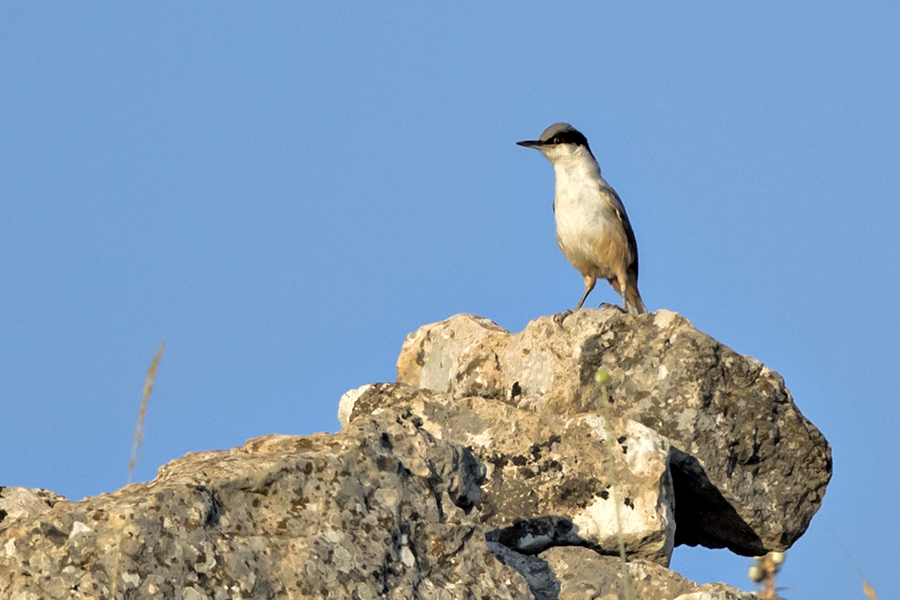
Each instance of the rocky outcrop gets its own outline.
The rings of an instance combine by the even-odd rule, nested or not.
[[[619,511],[628,555],[668,565],[674,545],[675,523],[672,511],[674,496],[669,469],[669,441],[637,422],[619,419],[608,426],[600,415],[582,414],[568,418],[550,414],[538,414],[485,398],[453,396],[397,384],[377,384],[345,396],[341,403],[351,422],[382,407],[401,408],[423,417],[423,427],[439,438],[458,441],[471,449],[477,459],[487,466],[487,478],[478,507],[489,538],[521,552],[533,554],[553,546],[584,545],[609,554],[618,552],[616,498],[625,510]],[[615,490],[612,484],[612,477],[618,478]],[[611,431],[616,439],[607,439]]]
[[[31,600],[53,598],[175,598],[187,600],[246,598],[455,598],[460,597],[529,598],[528,586],[520,574],[494,559],[473,511],[485,470],[463,446],[436,439],[420,426],[418,417],[397,411],[383,411],[376,417],[357,420],[340,434],[303,437],[272,436],[256,439],[233,451],[190,454],[163,467],[154,482],[129,486],[117,492],[75,502],[29,490],[3,488],[0,498],[0,568],[0,598]]]
[[[805,530],[820,505],[831,474],[831,449],[822,435],[797,409],[781,377],[756,360],[736,353],[695,328],[685,318],[665,310],[638,316],[625,315],[613,306],[598,310],[579,310],[561,322],[547,316],[531,322],[522,333],[512,334],[483,318],[463,314],[420,329],[407,338],[398,361],[398,381],[416,387],[449,393],[455,397],[477,396],[498,400],[535,413],[563,415],[592,414],[600,411],[596,373],[602,369],[609,374],[610,412],[620,417],[636,421],[666,437],[672,443],[672,475],[675,486],[676,526],[675,543],[727,548],[748,556],[788,548]]]
[[[686,319],[665,311],[632,317],[612,308],[580,311],[563,319],[540,318],[515,335],[484,319],[464,314],[420,329],[407,338],[398,361],[398,383],[369,385],[346,393],[339,405],[342,432],[301,437],[267,436],[230,451],[194,453],[161,467],[155,480],[75,503],[45,490],[0,487],[0,599],[82,598],[220,600],[235,598],[513,598],[546,600],[620,597],[627,582],[633,599],[749,600],[750,595],[720,584],[696,585],[665,568],[676,544],[702,544],[752,555],[786,548],[803,533],[821,501],[831,470],[830,449],[821,434],[799,413],[780,377],[755,360],[737,354],[693,328]],[[626,580],[618,556],[620,544],[628,559]]]

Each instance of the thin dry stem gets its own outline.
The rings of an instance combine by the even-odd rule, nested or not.
[[[143,441],[143,423],[145,418],[149,398],[152,392],[153,384],[156,377],[158,365],[162,357],[165,344],[165,340],[162,340],[157,353],[150,365],[144,387],[142,400],[139,413],[139,417],[133,439],[133,448],[126,481],[126,485],[131,483],[134,470],[139,459],[138,454]]]
[[[860,565],[850,551],[842,542],[833,530],[832,531],[829,526],[829,531],[836,542],[847,555],[848,559],[859,574],[863,584],[863,594],[872,600],[878,600],[877,594],[865,575]]]
[[[126,481],[126,485],[131,483],[133,472],[138,461],[138,453],[143,440],[143,424],[146,413],[149,398],[151,394],[159,363],[162,357],[166,340],[162,340],[158,350],[150,365],[144,387],[138,422],[136,428],[133,440],[133,448]],[[122,533],[121,529],[116,542],[117,551],[110,578],[111,598],[115,599],[118,594],[118,573],[120,568],[121,554],[120,547]]]

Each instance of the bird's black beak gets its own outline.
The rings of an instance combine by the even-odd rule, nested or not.
[[[536,148],[545,144],[539,140],[534,141],[521,141],[517,142],[517,145],[530,148]]]

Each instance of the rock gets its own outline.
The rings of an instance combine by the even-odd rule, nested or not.
[[[0,533],[16,520],[35,518],[47,511],[60,501],[67,501],[64,497],[46,489],[34,489],[19,487],[0,487]]]
[[[626,315],[614,307],[576,311],[559,324],[548,316],[530,322],[523,332],[513,335],[485,318],[460,314],[440,323],[424,326],[406,339],[398,361],[398,382],[463,398],[473,396],[502,401],[535,413],[569,416],[599,412],[596,372],[608,371],[612,413],[638,422],[668,438],[673,446],[671,465],[676,498],[676,544],[703,545],[712,548],[726,547],[739,554],[750,556],[787,548],[802,535],[820,505],[831,474],[831,450],[823,435],[798,411],[781,377],[754,359],[740,355],[695,329],[685,317],[666,311],[636,316]]]
[[[625,597],[621,569],[621,563],[618,557],[600,555],[592,550],[580,547],[560,547],[552,548],[536,556],[529,556],[517,553],[500,544],[489,544],[491,548],[503,562],[521,573],[527,581],[536,600],[577,600],[592,598],[614,600]],[[720,583],[700,585],[685,579],[676,573],[653,563],[640,560],[627,562],[629,591],[631,600],[658,600],[671,598],[675,600],[755,600],[757,596]]]
[[[189,454],[162,467],[155,480],[75,503],[45,490],[0,487],[0,598],[18,600],[69,598],[220,600],[236,598],[386,598],[440,600],[461,598],[614,600],[625,594],[617,543],[622,535],[631,599],[749,600],[755,596],[720,584],[697,585],[666,569],[675,544],[702,544],[752,555],[786,548],[803,533],[821,501],[831,470],[830,447],[797,409],[781,378],[754,359],[741,356],[694,329],[686,319],[666,311],[630,317],[613,308],[579,311],[560,321],[541,317],[515,336],[484,318],[464,314],[420,329],[406,340],[398,362],[398,383],[368,385],[343,395],[339,409],[342,432],[301,437],[266,436],[229,451]],[[596,383],[600,372],[609,373],[606,385]]]
[[[345,394],[339,414],[348,415],[351,422],[384,408],[404,409],[424,418],[422,427],[437,437],[466,445],[487,468],[487,479],[478,508],[489,540],[498,541],[518,551],[533,554],[557,545],[583,545],[612,553],[618,552],[617,500],[627,554],[668,566],[675,540],[674,497],[669,469],[669,441],[637,422],[617,419],[613,427],[615,437],[608,448],[606,421],[593,413],[568,417],[530,412],[495,400],[469,396],[456,399],[447,394],[394,384],[376,384]],[[615,473],[610,472],[610,450],[613,454]],[[614,490],[611,482],[614,475],[618,485]]]
[[[15,491],[14,497],[4,493],[4,507],[13,502],[26,508],[15,513],[8,510],[0,525],[0,598],[147,598],[208,599],[297,597],[450,599],[457,598],[533,598],[522,575],[499,562],[488,548],[475,508],[485,470],[464,447],[435,438],[421,427],[419,418],[401,411],[384,410],[374,417],[357,419],[339,434],[319,434],[307,437],[270,436],[256,439],[232,451],[191,454],[162,467],[156,480],[78,502]]]

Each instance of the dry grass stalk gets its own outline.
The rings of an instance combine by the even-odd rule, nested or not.
[[[834,531],[830,531],[832,536],[847,556],[850,562],[858,573],[863,583],[863,594],[871,600],[878,600],[877,594],[872,586],[866,578],[862,568],[848,548],[843,544]]]
[[[145,382],[138,421],[133,439],[133,448],[126,481],[126,485],[131,483],[133,472],[138,461],[138,453],[143,440],[143,424],[146,413],[149,398],[152,392],[153,384],[155,380],[159,363],[162,357],[166,340],[162,340],[159,348],[154,358],[151,362]],[[116,558],[110,576],[111,599],[116,599],[118,595],[118,574],[120,567],[121,553],[119,549],[123,532],[120,530],[116,545]]]
[[[138,454],[143,441],[143,423],[145,418],[149,398],[152,392],[153,384],[156,377],[158,366],[162,356],[166,340],[162,340],[157,353],[150,365],[144,387],[142,400],[139,412],[139,417],[135,432],[133,439],[133,448],[126,481],[126,485],[131,483],[134,470],[139,459]]]

